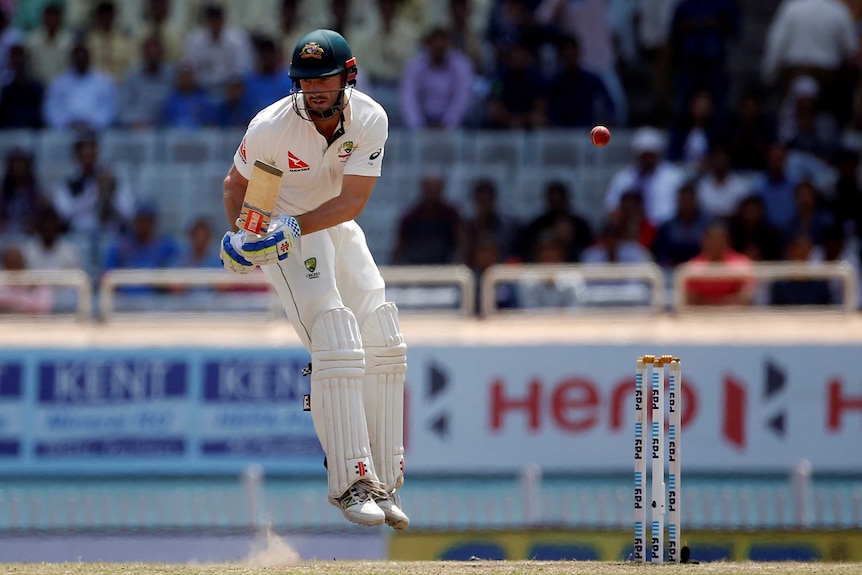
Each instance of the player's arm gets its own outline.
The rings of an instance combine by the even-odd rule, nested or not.
[[[368,201],[378,177],[354,175],[344,175],[343,180],[341,194],[306,213],[295,217],[304,236],[339,224],[354,219],[360,215]]]
[[[224,191],[223,199],[225,212],[230,226],[233,231],[237,231],[236,221],[240,214],[249,182],[233,165],[225,178],[223,187]]]

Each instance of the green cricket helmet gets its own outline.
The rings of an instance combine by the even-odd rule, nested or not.
[[[306,34],[297,42],[292,55],[289,72],[290,78],[298,85],[298,80],[330,77],[346,72],[346,87],[355,85],[357,72],[356,61],[352,54],[350,46],[342,35],[332,30],[324,29],[318,29]]]

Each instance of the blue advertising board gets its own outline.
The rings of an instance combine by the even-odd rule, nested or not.
[[[309,378],[300,374],[310,359],[304,349],[272,349],[257,351],[127,349],[119,350],[32,350],[0,353],[0,474],[91,473],[95,474],[156,473],[162,474],[237,473],[255,462],[271,473],[321,472],[323,453],[316,436],[310,414],[302,410],[303,398],[310,388]]]

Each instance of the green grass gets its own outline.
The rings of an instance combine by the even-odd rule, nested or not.
[[[684,565],[658,565],[604,562],[575,562],[565,561],[543,562],[533,561],[417,562],[369,561],[308,561],[289,566],[254,567],[244,563],[232,563],[189,565],[126,563],[0,564],[0,573],[7,575],[234,575],[256,574],[277,575],[518,575],[577,575],[581,574],[620,575],[651,573],[675,574],[679,573],[713,575],[736,574],[779,575],[839,575],[862,574],[862,563],[756,563],[752,562],[734,563],[724,562]]]

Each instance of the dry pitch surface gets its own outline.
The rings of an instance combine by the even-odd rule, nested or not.
[[[252,567],[246,564],[234,563],[191,565],[133,564],[109,563],[21,564],[0,564],[0,574],[9,575],[247,575],[255,574],[276,575],[536,575],[576,575],[580,574],[615,575],[645,574],[650,573],[705,575],[741,574],[774,575],[840,575],[862,574],[862,563],[713,563],[693,565],[638,565],[630,563],[590,562],[481,561],[473,562],[416,562],[311,561],[288,567]]]

